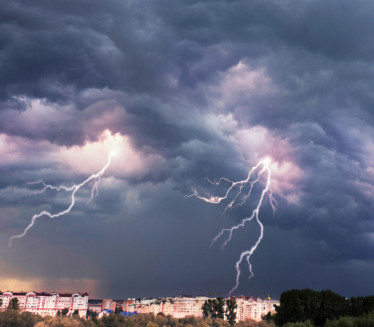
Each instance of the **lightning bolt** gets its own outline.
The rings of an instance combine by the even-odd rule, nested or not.
[[[33,227],[37,219],[43,216],[47,216],[52,219],[68,214],[75,205],[75,195],[80,188],[92,181],[94,182],[91,191],[91,196],[88,203],[98,194],[98,186],[101,180],[101,178],[110,165],[112,158],[115,153],[111,152],[108,157],[107,161],[104,167],[98,172],[90,176],[82,182],[69,187],[63,186],[55,186],[47,184],[42,180],[26,183],[27,185],[31,185],[35,184],[43,186],[41,190],[35,191],[34,193],[40,194],[44,192],[48,189],[54,190],[58,192],[62,190],[67,192],[71,192],[71,201],[69,206],[64,210],[57,213],[52,213],[48,211],[44,210],[32,216],[32,218],[30,222],[21,234],[14,235],[9,238],[8,248],[12,245],[12,241],[17,238],[21,238],[25,236],[29,230]]]
[[[240,280],[241,272],[240,266],[244,260],[247,262],[249,271],[249,278],[254,276],[250,259],[263,239],[263,232],[264,228],[262,223],[259,218],[259,213],[265,197],[268,194],[269,202],[275,214],[277,202],[273,196],[271,188],[271,171],[269,165],[270,163],[268,159],[258,161],[257,165],[251,168],[246,179],[239,181],[232,181],[224,177],[221,178],[217,181],[206,180],[214,186],[220,186],[222,182],[228,182],[229,186],[223,196],[219,197],[203,191],[203,195],[195,188],[192,189],[193,193],[187,197],[193,196],[208,203],[217,204],[227,199],[230,193],[234,193],[234,198],[226,205],[224,212],[229,209],[241,206],[245,203],[250,196],[255,184],[259,183],[261,177],[266,175],[266,182],[264,187],[262,190],[260,198],[255,208],[250,216],[242,219],[240,223],[229,228],[222,229],[213,239],[211,243],[211,246],[223,236],[227,235],[221,246],[221,250],[231,241],[234,231],[244,227],[246,223],[254,219],[260,227],[260,234],[252,247],[248,250],[243,251],[235,265],[236,271],[236,282],[234,286],[229,292],[229,297],[238,288]],[[257,172],[257,177],[253,177]],[[248,187],[248,191],[244,190]]]

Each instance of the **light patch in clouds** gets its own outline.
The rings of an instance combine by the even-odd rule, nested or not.
[[[248,162],[248,169],[259,161],[269,157],[272,176],[272,188],[275,194],[285,199],[290,203],[297,203],[301,196],[301,192],[299,185],[304,175],[303,171],[298,165],[294,159],[294,152],[292,147],[287,140],[278,136],[274,135],[271,131],[264,127],[260,126],[256,126],[249,128],[240,129],[230,134],[230,143],[234,145],[237,152],[241,154],[243,162]]]
[[[26,160],[29,164],[43,162],[52,164],[56,170],[62,168],[76,174],[90,174],[101,169],[111,151],[115,152],[111,165],[105,175],[112,175],[118,178],[135,177],[139,177],[147,173],[151,170],[162,169],[165,165],[166,161],[161,155],[154,153],[149,153],[145,154],[138,150],[135,150],[130,143],[129,137],[118,133],[113,133],[109,130],[104,130],[96,141],[87,142],[82,146],[77,145],[70,147],[56,145],[44,140],[38,141],[32,141],[23,137],[12,137],[5,134],[0,134],[0,155],[2,158],[2,165],[14,165],[23,164]],[[43,175],[38,177],[43,180]]]
[[[50,132],[58,126],[68,126],[74,123],[75,111],[72,105],[59,106],[55,104],[53,105],[42,99],[35,99],[24,97],[17,98],[15,99],[25,104],[26,110],[20,112],[19,110],[9,110],[2,112],[1,119],[6,122],[6,128],[10,131],[16,132],[18,129],[22,129],[22,133],[39,138]]]
[[[217,86],[211,87],[211,90],[214,95],[219,98],[222,105],[226,104],[234,104],[239,101],[247,100],[247,101],[254,97],[275,92],[275,87],[272,83],[264,68],[253,69],[248,65],[242,61],[239,61],[238,64],[219,74],[219,82]]]
[[[62,147],[53,156],[55,162],[59,161],[76,172],[81,173],[94,172],[102,166],[109,153],[114,152],[112,162],[105,175],[112,175],[116,177],[122,178],[138,176],[146,173],[151,169],[161,168],[165,163],[165,159],[157,154],[143,154],[132,147],[128,137],[119,133],[113,134],[110,130],[105,130],[96,142],[87,142],[83,147],[78,146],[74,146],[70,148]]]
[[[32,163],[40,160],[39,153],[48,153],[48,151],[52,150],[56,147],[47,141],[38,141],[34,142],[26,138],[21,137],[17,136],[17,137],[10,136],[6,134],[0,133],[0,149],[1,165],[15,165],[19,163],[27,161],[28,163]],[[34,156],[29,155],[32,153]]]
[[[272,188],[276,196],[279,196],[283,198],[289,203],[295,204],[299,203],[302,193],[299,187],[302,180],[304,174],[301,168],[291,161],[274,161],[270,163],[270,167],[272,174]]]

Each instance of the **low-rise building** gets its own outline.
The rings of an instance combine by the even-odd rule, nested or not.
[[[111,299],[103,299],[102,302],[102,310],[110,310],[114,312],[116,307],[116,301],[115,301]]]
[[[103,301],[98,299],[89,299],[88,302],[88,310],[92,311],[90,312],[95,312],[97,314],[101,312],[102,310],[102,305]]]

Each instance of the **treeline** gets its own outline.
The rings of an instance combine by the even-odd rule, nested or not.
[[[330,327],[334,327],[333,321],[341,321],[343,327],[349,327],[354,325],[347,324],[342,322],[358,322],[359,320],[353,318],[368,316],[366,320],[370,321],[374,316],[369,313],[374,312],[374,296],[362,297],[353,297],[348,299],[330,290],[316,291],[309,289],[304,289],[300,290],[297,289],[288,291],[282,293],[280,299],[280,305],[275,307],[276,313],[273,318],[276,325],[281,326],[292,323],[299,323],[307,321],[312,325]],[[350,317],[350,320],[339,320],[345,317]],[[374,320],[371,325],[374,326]],[[330,325],[327,326],[327,321]]]
[[[0,327],[230,327],[229,321],[217,318],[213,319],[209,318],[203,318],[191,316],[179,319],[168,316],[148,314],[142,314],[128,318],[118,314],[111,314],[100,319],[93,318],[88,320],[84,320],[77,317],[68,317],[64,316],[52,317],[47,317],[43,318],[26,312],[20,313],[16,310],[9,310],[0,313]],[[236,327],[269,327],[269,324],[265,322],[256,322],[251,320],[238,323]]]

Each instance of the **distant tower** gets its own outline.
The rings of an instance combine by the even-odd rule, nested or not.
[[[270,302],[271,298],[269,293],[268,296],[266,300],[269,300]]]

